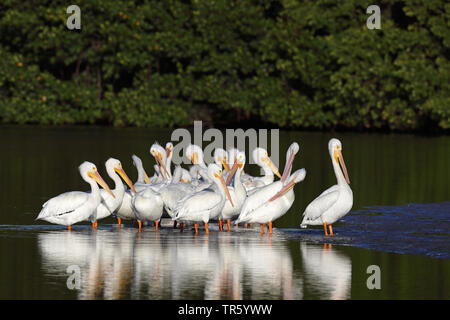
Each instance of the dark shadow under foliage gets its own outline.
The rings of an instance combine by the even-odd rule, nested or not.
[[[191,125],[194,118],[218,125],[236,124],[236,120],[286,128],[323,129],[335,128],[389,130],[448,130],[450,126],[450,68],[449,61],[450,32],[449,28],[450,6],[446,1],[378,1],[381,8],[381,30],[368,30],[366,8],[373,2],[348,0],[274,1],[117,1],[77,1],[81,11],[81,31],[67,30],[67,4],[62,1],[28,1],[4,0],[0,6],[0,120],[6,123],[66,124],[71,123],[100,123],[118,126],[169,127]]]

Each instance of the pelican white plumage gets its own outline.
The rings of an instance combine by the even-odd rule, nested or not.
[[[61,194],[45,202],[41,211],[36,219],[44,220],[56,224],[68,226],[68,229],[71,230],[71,225],[87,219],[92,215],[99,205],[101,200],[100,190],[97,184],[101,186],[114,197],[115,197],[108,186],[98,172],[96,167],[93,163],[85,161],[79,167],[79,172],[81,176],[91,187],[91,192],[74,191]]]
[[[163,202],[161,196],[158,191],[150,187],[149,187],[139,192],[133,197],[131,201],[134,213],[137,220],[138,220],[139,232],[141,232],[142,222],[149,221],[153,221],[155,224],[155,228],[158,232],[158,224],[163,212]]]
[[[142,189],[146,185],[150,184],[151,181],[148,176],[144,169],[142,164],[142,160],[136,155],[132,155],[133,164],[136,168],[138,172],[138,177],[134,187],[136,191],[132,191],[131,189],[127,189],[124,194],[121,205],[114,215],[117,217],[119,225],[120,225],[122,219],[128,220],[132,220],[136,219],[135,214],[134,214],[131,201],[137,191],[136,188]]]
[[[243,222],[253,223],[257,223],[261,224],[261,232],[264,233],[264,224],[268,223],[269,227],[269,233],[272,233],[272,222],[287,212],[295,199],[295,195],[292,189],[295,184],[303,180],[307,174],[305,169],[297,170],[294,174],[290,175],[294,158],[299,149],[298,144],[294,142],[288,149],[286,157],[286,165],[281,180],[272,183],[266,186],[259,188],[253,193],[248,195],[244,203],[240,214],[235,224]]]
[[[253,177],[247,174],[243,175],[244,186],[247,191],[257,188],[265,186],[271,183],[273,183],[274,179],[274,174],[281,178],[279,171],[275,164],[271,160],[266,149],[262,148],[255,148],[252,154],[254,162],[262,168],[264,172],[264,176],[260,177]]]
[[[222,211],[219,220],[220,228],[222,232],[222,227],[221,222],[226,220],[227,224],[227,232],[230,232],[230,220],[236,217],[241,211],[242,206],[247,196],[247,193],[241,180],[241,174],[243,170],[246,160],[245,153],[240,151],[236,149],[232,149],[229,153],[230,160],[234,162],[233,166],[229,173],[226,183],[234,176],[234,187],[229,186],[227,187],[229,191],[231,199],[232,199],[234,206],[227,200]]]
[[[120,208],[124,197],[125,192],[125,188],[122,182],[121,177],[129,187],[135,192],[136,191],[131,181],[128,177],[123,169],[120,161],[113,158],[111,158],[106,161],[105,165],[107,173],[112,180],[113,180],[115,184],[115,188],[112,190],[113,196],[107,191],[103,189],[100,189],[101,201],[97,209],[89,218],[94,228],[97,228],[98,221],[111,215],[112,214],[114,215],[116,211]],[[120,227],[121,222],[118,217],[118,223]]]
[[[209,234],[208,227],[208,223],[210,219],[218,218],[225,204],[226,196],[233,206],[233,203],[223,178],[222,171],[216,164],[210,164],[208,167],[208,174],[213,183],[210,188],[188,195],[179,201],[173,211],[175,215],[174,220],[183,221],[190,221],[195,223],[194,225],[197,235],[198,231],[198,222],[202,222],[205,224],[206,234]]]
[[[337,183],[323,192],[307,206],[303,214],[304,217],[301,224],[301,228],[305,228],[309,225],[323,225],[325,236],[328,236],[327,226],[329,226],[330,235],[333,236],[332,224],[347,214],[351,210],[353,203],[353,193],[349,185],[350,182],[342,153],[342,144],[338,139],[332,138],[329,142],[328,147],[334,171],[337,179]],[[342,167],[342,171],[339,165],[339,162]]]
[[[185,153],[187,157],[194,165],[198,165],[205,169],[207,169],[207,167],[204,161],[204,157],[203,150],[199,146],[191,144],[186,148],[186,152]]]

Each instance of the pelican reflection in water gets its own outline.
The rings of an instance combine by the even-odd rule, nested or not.
[[[81,284],[76,293],[78,299],[241,299],[301,299],[303,295],[302,279],[294,271],[292,257],[286,241],[281,235],[275,234],[269,238],[263,238],[256,232],[248,232],[237,235],[232,233],[219,233],[208,236],[193,237],[186,233],[181,236],[171,229],[158,233],[139,233],[135,228],[120,228],[66,233],[64,230],[43,232],[38,235],[39,248],[42,259],[42,269],[50,279],[60,279],[61,286],[69,295],[71,291],[66,288],[66,281],[70,275],[67,271],[67,267],[75,265],[80,268]]]

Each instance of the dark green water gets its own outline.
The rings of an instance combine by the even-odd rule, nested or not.
[[[181,234],[165,227],[157,235],[150,226],[140,236],[132,226],[117,230],[112,218],[101,221],[99,230],[93,232],[88,225],[76,225],[70,234],[61,227],[34,221],[43,203],[49,198],[69,190],[86,190],[87,186],[78,174],[77,167],[84,159],[96,163],[107,182],[112,183],[106,176],[103,163],[111,156],[121,160],[128,175],[134,180],[137,175],[131,161],[133,152],[141,157],[147,170],[152,174],[154,161],[149,154],[149,147],[155,140],[164,143],[170,140],[171,131],[159,131],[129,128],[124,129],[79,127],[69,128],[52,128],[5,126],[0,128],[0,253],[0,298],[62,299],[119,298],[146,299],[338,299],[450,299],[450,201],[449,183],[450,137],[422,137],[413,135],[291,132],[280,132],[280,162],[283,169],[286,149],[293,140],[300,144],[300,151],[294,163],[294,169],[307,168],[307,178],[295,187],[296,199],[290,211],[275,223],[276,233],[270,238],[249,230],[223,234],[213,231],[208,238],[201,233],[196,239],[190,231]],[[332,136],[340,139],[354,194],[353,211],[335,226],[336,238],[325,239],[320,228],[298,229],[305,206],[325,189],[336,183],[327,148],[328,141]],[[379,265],[381,273],[381,290],[369,290],[366,284],[369,265]],[[67,288],[69,266],[78,266],[81,274],[80,290]],[[246,166],[246,172],[257,175],[259,171],[253,166]]]

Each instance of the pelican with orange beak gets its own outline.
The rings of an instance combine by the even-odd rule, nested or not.
[[[172,174],[168,171],[166,166],[167,162],[167,154],[166,149],[165,149],[160,145],[158,143],[154,143],[151,147],[150,149],[150,153],[154,156],[155,160],[159,167],[159,172],[162,179],[164,181],[170,180]]]
[[[96,211],[92,215],[89,219],[91,222],[93,227],[97,229],[98,223],[97,221],[112,215],[115,215],[121,206],[123,199],[124,199],[125,189],[121,179],[122,178],[125,182],[131,189],[135,193],[137,193],[131,181],[123,169],[120,161],[113,158],[111,158],[106,161],[105,165],[107,172],[108,176],[113,180],[115,184],[115,188],[112,190],[113,196],[108,192],[104,189],[100,190],[100,194],[102,199]],[[119,228],[121,224],[121,218],[117,217]]]
[[[70,231],[72,225],[78,222],[86,220],[96,211],[101,201],[101,197],[99,185],[115,199],[115,196],[98,172],[96,167],[93,163],[85,161],[79,167],[79,171],[81,176],[86,182],[90,184],[91,188],[91,192],[73,191],[64,193],[52,198],[43,204],[43,208],[36,219],[44,220],[54,224],[65,225]]]
[[[333,236],[332,224],[347,214],[351,210],[353,203],[353,194],[349,185],[350,181],[342,154],[342,144],[338,139],[334,138],[329,141],[328,147],[333,167],[337,180],[337,184],[329,188],[322,193],[307,206],[303,214],[304,218],[300,226],[305,229],[309,225],[323,225],[325,236]]]
[[[248,191],[268,185],[274,182],[274,174],[281,178],[281,175],[277,167],[270,158],[266,149],[258,147],[253,150],[252,154],[254,162],[262,168],[264,172],[264,176],[260,177],[252,177],[247,174],[243,174],[242,177],[243,182],[246,189]]]
[[[186,148],[186,152],[185,152],[187,157],[194,165],[198,165],[203,168],[206,169],[207,167],[204,161],[204,155],[203,150],[199,146],[191,144]]]
[[[228,199],[233,207],[234,205],[222,174],[220,167],[215,164],[210,164],[208,167],[208,174],[213,182],[210,188],[189,195],[179,200],[173,211],[175,215],[174,220],[194,222],[195,232],[197,235],[198,231],[198,222],[203,222],[205,225],[206,234],[209,234],[208,225],[209,220],[218,218],[225,204],[226,199]]]
[[[268,224],[270,235],[272,232],[272,223],[287,212],[292,205],[295,199],[295,195],[293,189],[296,183],[303,181],[306,175],[306,170],[302,169],[298,170],[291,175],[291,171],[294,158],[299,149],[298,143],[294,142],[288,149],[286,157],[286,165],[281,180],[272,183],[266,186],[257,189],[253,193],[249,194],[244,203],[236,224],[243,222],[248,223],[259,223],[261,226],[261,233],[264,234],[264,225]]]

